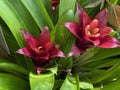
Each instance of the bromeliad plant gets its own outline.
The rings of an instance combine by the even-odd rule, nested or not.
[[[120,90],[119,81],[120,83],[120,43],[119,39],[120,19],[119,20],[120,14],[119,7],[120,3],[119,0],[57,0],[0,0],[0,80],[0,84],[1,90],[69,90],[116,90]]]
[[[46,65],[47,64],[49,63],[50,58],[57,57],[64,57],[64,56],[63,52],[56,48],[54,43],[50,41],[50,35],[48,27],[45,27],[43,31],[41,33],[38,39],[36,39],[31,35],[27,32],[23,31],[25,30],[22,31],[26,42],[28,43],[28,46],[27,46],[23,48],[18,50],[17,53],[19,53],[27,56],[31,58],[32,59],[35,66],[39,75],[40,71],[41,73],[42,67],[43,69]]]
[[[120,46],[120,42],[115,39],[114,37],[110,36],[110,35],[113,31],[111,27],[106,26],[107,22],[107,18],[108,14],[107,9],[105,9],[100,12],[91,20],[90,21],[90,17],[87,14],[78,3],[78,9],[79,23],[73,22],[69,22],[64,24],[70,31],[71,32],[77,37],[76,43],[73,47],[70,53],[70,55],[78,54],[78,53],[80,54],[86,52],[84,51],[90,47],[95,46],[102,48],[113,48],[118,46],[118,47]]]

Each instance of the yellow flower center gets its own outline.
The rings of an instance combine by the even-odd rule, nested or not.
[[[98,27],[97,29],[98,21],[99,20],[94,19],[91,23],[91,24],[86,26],[85,28],[85,32],[87,36],[92,37],[99,37],[100,36],[99,29]]]

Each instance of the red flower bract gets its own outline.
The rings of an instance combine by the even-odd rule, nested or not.
[[[49,64],[50,59],[54,57],[64,57],[64,55],[62,51],[61,51],[57,48],[56,48],[54,43],[50,41],[50,34],[48,28],[49,27],[45,27],[43,31],[41,33],[39,37],[38,39],[37,37],[37,39],[27,32],[26,33],[23,29],[22,32],[23,34],[26,42],[27,42],[28,45],[27,46],[23,48],[18,50],[17,53],[25,55],[31,58],[32,59],[34,64],[36,68],[38,73],[40,73],[42,69],[43,68],[48,64]]]
[[[61,0],[51,0],[52,6],[53,11],[55,11],[56,8],[60,1]]]
[[[63,25],[66,27],[70,30],[71,34],[72,32],[77,38],[76,42],[71,51],[69,55],[69,56],[80,53],[80,54],[82,53],[88,48],[92,46],[95,46],[103,48],[112,48],[120,46],[120,42],[118,41],[113,37],[109,35],[113,30],[110,27],[106,26],[107,20],[107,9],[105,9],[100,12],[91,20],[90,21],[90,17],[87,14],[78,3],[78,9],[79,23],[73,22],[67,22]]]

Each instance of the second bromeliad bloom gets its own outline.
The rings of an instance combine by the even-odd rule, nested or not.
[[[102,48],[114,48],[120,46],[120,42],[116,39],[114,37],[110,36],[110,33],[113,31],[111,27],[106,26],[107,22],[107,9],[105,9],[100,12],[91,20],[90,19],[90,18],[87,13],[83,10],[81,6],[78,3],[78,9],[79,23],[73,22],[67,22],[63,25],[66,27],[70,30],[71,33],[77,37],[76,43],[75,44],[72,48],[70,54],[69,52],[69,56],[71,56],[77,54],[81,54],[88,48],[92,46],[96,46]]]

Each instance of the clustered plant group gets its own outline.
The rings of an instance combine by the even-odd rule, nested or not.
[[[120,39],[120,5],[120,0],[0,0],[0,89],[3,90],[120,90]]]

